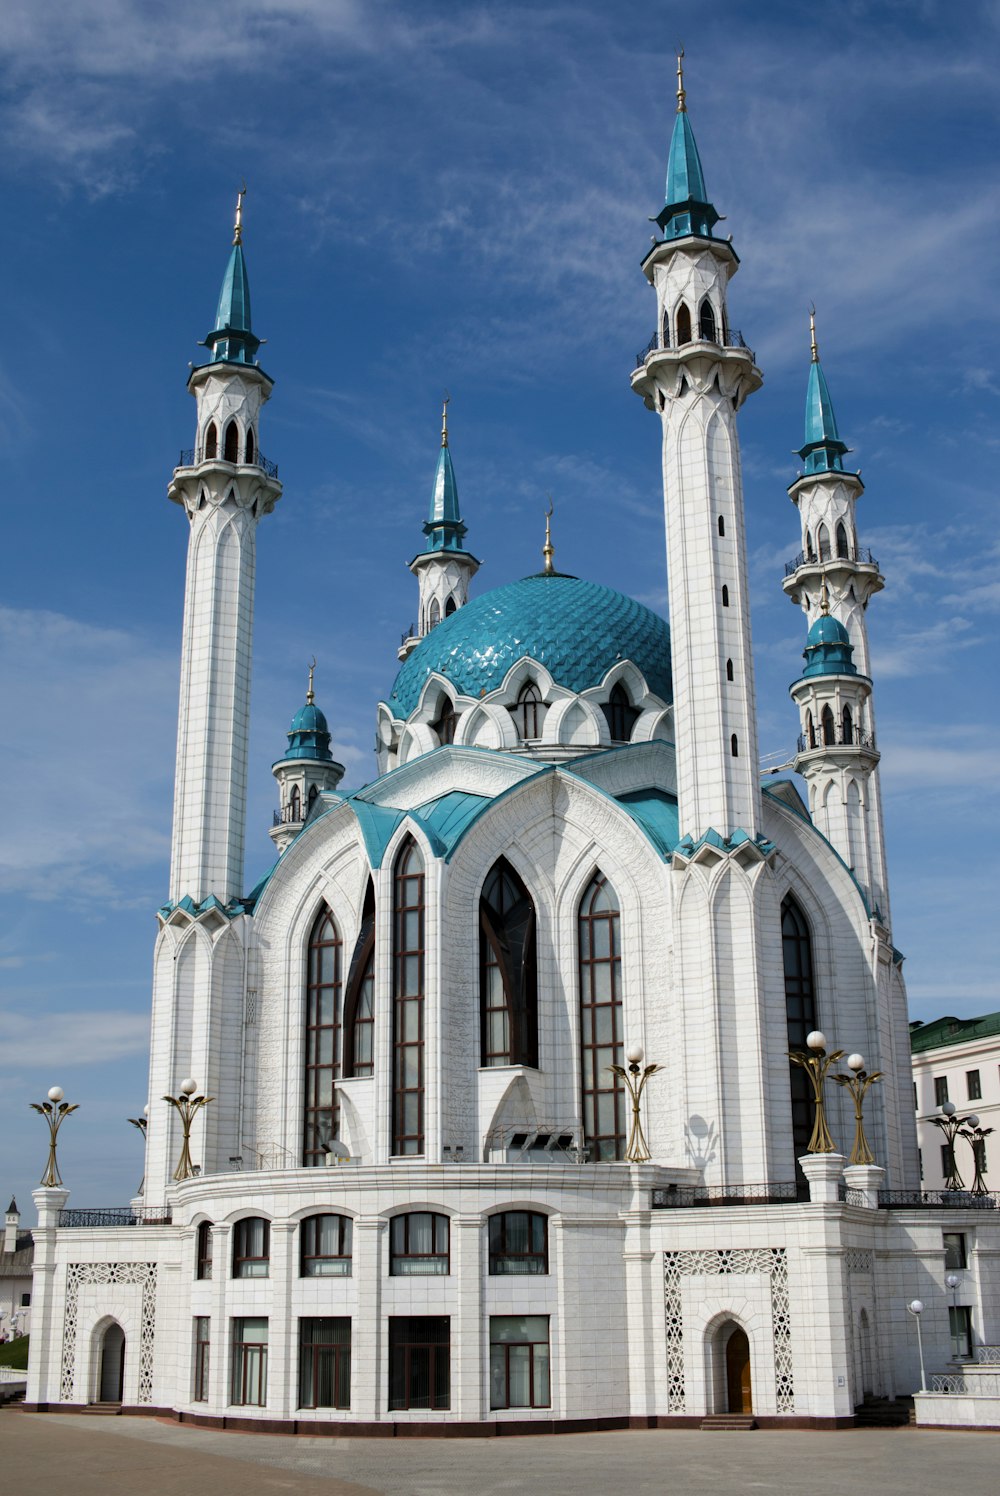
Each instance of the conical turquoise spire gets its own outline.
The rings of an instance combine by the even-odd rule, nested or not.
[[[843,470],[843,456],[849,449],[840,437],[828,387],[819,359],[815,328],[815,310],[811,309],[810,316],[811,350],[812,358],[807,389],[805,415],[805,442],[798,454],[804,459],[806,473]]]
[[[441,446],[432,493],[428,520],[422,528],[428,539],[427,551],[464,551],[462,541],[467,530],[460,517],[457,484],[448,443],[447,420],[447,406],[449,402],[446,396],[443,407],[442,418]]]
[[[242,188],[238,195],[234,231],[233,247],[222,284],[216,315],[215,328],[204,341],[204,345],[211,349],[214,361],[251,363],[261,341],[253,335],[251,325],[251,310],[249,285],[242,245],[242,204],[246,189]]]
[[[708,200],[703,170],[686,105],[686,92],[683,85],[683,48],[677,59],[677,112],[669,151],[664,208],[656,220],[667,240],[694,234],[709,237],[714,226],[719,220],[719,215]]]

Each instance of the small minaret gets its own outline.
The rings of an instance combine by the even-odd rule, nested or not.
[[[17,1206],[16,1199],[12,1197],[5,1215],[3,1243],[2,1249],[4,1254],[13,1254],[17,1249],[17,1239],[20,1222],[20,1213]]]
[[[632,386],[661,418],[680,833],[697,839],[711,828],[726,838],[739,829],[755,839],[760,829],[760,788],[741,468],[736,412],[762,381],[751,351],[728,323],[727,287],[740,262],[730,242],[712,234],[719,216],[709,199],[687,108],[680,54],[678,61],[677,111],[670,148],[665,205],[655,221],[664,235],[646,255],[642,268],[657,293],[657,331],[632,376]]]
[[[454,612],[468,601],[469,583],[482,564],[462,546],[466,528],[460,516],[457,485],[448,441],[447,412],[449,400],[446,395],[442,412],[441,446],[435,476],[428,519],[423,528],[428,547],[407,564],[419,582],[418,622],[416,632],[404,639],[398,652],[399,659],[404,660],[426,634],[443,618]]]
[[[187,894],[197,905],[213,894],[224,905],[242,893],[255,567],[256,526],[260,517],[271,512],[282,493],[276,468],[260,455],[260,413],[274,385],[253,358],[261,342],[252,332],[249,287],[242,245],[242,190],[238,197],[233,246],[220,294],[214,330],[205,339],[212,360],[190,372],[188,387],[198,403],[194,451],[183,454],[169,486],[168,497],[183,508],[190,523],[181,659],[181,680],[169,900],[173,904]]]
[[[822,810],[819,800],[835,793],[816,761],[805,775],[809,782],[812,807],[817,822],[852,867],[884,924],[888,925],[889,913],[883,829],[870,676],[870,658],[866,616],[869,599],[884,587],[884,579],[871,552],[857,544],[856,503],[864,489],[859,473],[845,470],[843,459],[850,450],[840,437],[827,382],[820,362],[814,308],[810,313],[811,358],[806,400],[804,445],[798,450],[805,469],[787,489],[801,521],[801,552],[787,567],[783,587],[790,599],[802,607],[811,631],[822,617],[834,620],[846,629],[857,679],[867,682],[862,719],[854,719],[854,729],[862,732],[870,747],[862,750],[858,743],[842,745],[857,762],[858,770],[836,781],[852,798],[838,809]],[[845,840],[847,824],[857,825],[859,794],[864,830]],[[791,690],[802,711],[807,708],[798,682]],[[855,863],[854,851],[862,842],[866,850]],[[842,827],[837,836],[825,829],[827,824]],[[809,739],[807,723],[803,715],[802,740]],[[833,724],[838,735],[843,732],[843,721]],[[820,731],[814,715],[814,734]]]
[[[309,681],[305,705],[296,713],[287,736],[289,744],[285,757],[271,767],[278,784],[280,805],[269,833],[281,855],[302,828],[318,795],[324,791],[334,790],[344,775],[344,766],[334,760],[330,750],[331,736],[325,715],[315,704],[314,681],[315,659],[309,668]]]

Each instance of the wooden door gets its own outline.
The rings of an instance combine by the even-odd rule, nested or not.
[[[737,1327],[730,1336],[726,1346],[726,1370],[727,1376],[728,1412],[738,1414],[752,1413],[752,1399],[749,1342],[745,1332]]]

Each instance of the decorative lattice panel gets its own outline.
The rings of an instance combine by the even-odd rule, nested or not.
[[[846,1263],[848,1274],[870,1274],[873,1269],[873,1253],[866,1249],[848,1249],[846,1253]]]
[[[665,1317],[667,1360],[667,1412],[684,1412],[686,1407],[682,1279],[689,1276],[742,1275],[767,1275],[770,1282],[774,1345],[776,1408],[779,1413],[794,1413],[794,1391],[787,1265],[785,1248],[730,1248],[669,1251],[664,1254]]]
[[[142,1404],[152,1402],[155,1317],[156,1264],[145,1262],[122,1263],[81,1263],[68,1265],[60,1389],[60,1400],[70,1402],[74,1400],[78,1322],[78,1303],[80,1286],[117,1284],[142,1285],[140,1321],[139,1370],[137,1401]]]

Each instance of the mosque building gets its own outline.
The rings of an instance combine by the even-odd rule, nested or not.
[[[668,621],[600,581],[560,573],[548,539],[542,571],[478,593],[445,417],[429,509],[414,559],[418,617],[377,711],[377,777],[349,794],[312,678],[276,764],[275,866],[251,891],[243,878],[257,529],[283,497],[276,467],[261,455],[272,378],[259,366],[239,214],[206,361],[190,371],[196,434],[168,486],[189,527],[171,869],[155,947],[144,1190],[119,1213],[70,1208],[59,1184],[38,1189],[29,1404],[43,1412],[105,1402],[207,1424],[336,1433],[493,1432],[686,1424],[733,1416],[772,1426],[849,1426],[863,1400],[912,1393],[923,1381],[910,1301],[920,1299],[926,1364],[942,1374],[952,1357],[949,1308],[960,1293],[976,1346],[1000,1342],[1000,1242],[990,1196],[921,1196],[902,958],[892,938],[866,610],[885,580],[857,529],[861,478],[849,468],[813,332],[800,471],[788,487],[800,530],[783,589],[803,613],[804,659],[789,690],[800,731],[793,778],[760,774],[738,417],[763,377],[730,317],[728,291],[740,262],[707,192],[680,71],[665,201],[641,269],[656,294],[656,332],[630,376],[633,389],[660,423],[670,605]],[[921,1418],[959,1423],[969,1389],[923,1400]],[[830,1149],[823,1151],[811,1086],[825,1066]],[[960,1287],[945,1286],[946,1234],[964,1242]],[[862,1148],[846,1163],[862,1081],[879,1071],[864,1097]]]

